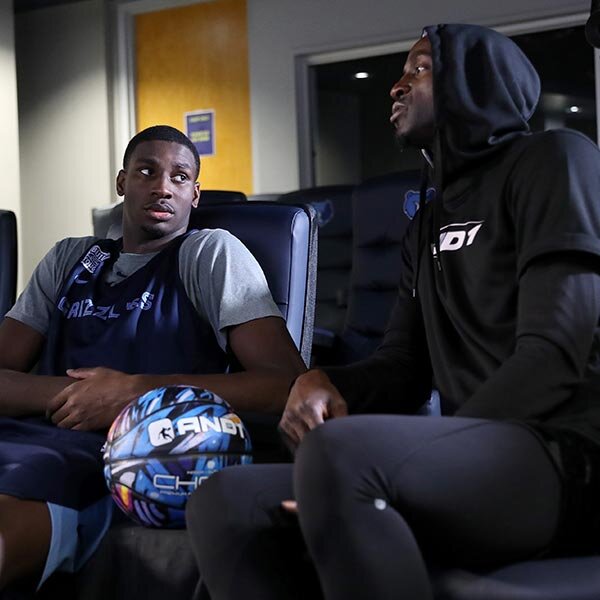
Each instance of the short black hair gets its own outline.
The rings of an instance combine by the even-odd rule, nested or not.
[[[196,171],[194,176],[197,178],[200,171],[200,160],[198,152],[195,146],[188,137],[179,130],[173,127],[166,125],[156,125],[147,128],[136,134],[129,142],[126,148],[123,159],[123,170],[127,169],[131,156],[140,143],[150,141],[164,141],[176,143],[187,147],[191,152],[194,158]]]

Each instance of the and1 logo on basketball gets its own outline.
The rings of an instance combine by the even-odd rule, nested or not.
[[[151,444],[156,447],[164,445],[173,441],[175,437],[184,435],[188,433],[202,433],[210,430],[235,436],[236,435],[243,439],[245,438],[244,430],[240,421],[225,417],[190,416],[177,419],[174,424],[169,418],[160,419],[149,424],[148,429],[149,439]]]
[[[175,432],[171,420],[164,418],[150,423],[148,427],[148,431],[150,442],[155,447],[161,446],[169,443],[173,441],[175,437]]]

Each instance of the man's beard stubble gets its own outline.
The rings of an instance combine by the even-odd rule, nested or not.
[[[401,152],[404,152],[407,148],[412,147],[406,135],[402,134],[394,133],[394,134],[394,140],[396,148]]]

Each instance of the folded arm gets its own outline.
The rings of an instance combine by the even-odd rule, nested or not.
[[[191,385],[208,389],[228,401],[234,409],[276,413],[280,413],[284,407],[290,382],[306,368],[286,329],[284,320],[276,316],[257,319],[232,327],[228,331],[228,339],[230,348],[243,368],[243,372],[228,374],[208,374],[130,375],[117,371],[100,367],[88,369],[69,370],[67,374],[78,380],[56,396],[49,405],[52,421],[62,427],[85,430],[107,428],[123,407],[138,396],[154,388],[167,385]]]
[[[584,379],[594,338],[598,336],[600,313],[600,276],[596,271],[595,258],[576,253],[561,257],[554,255],[541,258],[531,264],[520,279],[516,346],[513,353],[458,411],[457,415],[470,417],[535,419],[550,414],[571,398],[576,388]]]

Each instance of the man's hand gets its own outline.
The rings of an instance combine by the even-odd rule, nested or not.
[[[119,371],[101,367],[89,368],[69,369],[66,374],[77,381],[68,386],[48,402],[47,415],[57,427],[88,431],[108,428],[124,406],[146,390],[136,385],[138,378]]]
[[[324,420],[347,415],[348,411],[346,402],[324,372],[317,370],[311,370],[300,376],[296,380],[290,391],[289,397],[279,424],[279,428],[284,435],[287,443],[293,446],[297,446],[307,432],[322,424]]]

